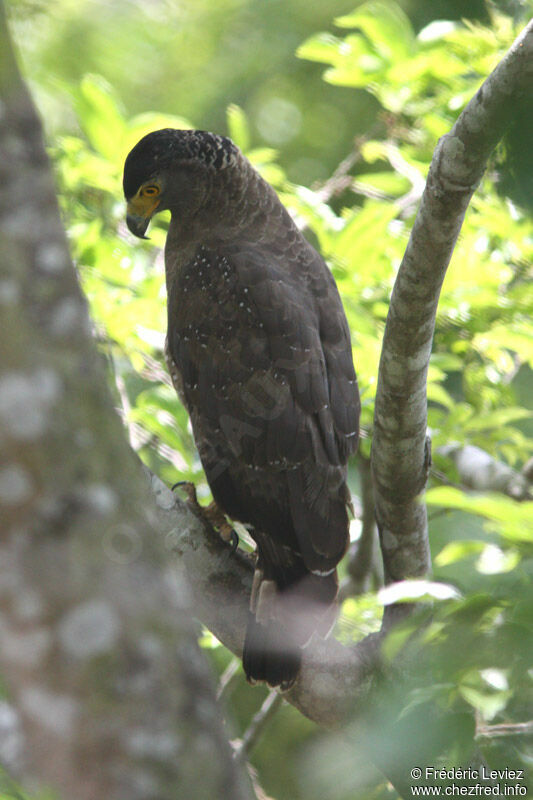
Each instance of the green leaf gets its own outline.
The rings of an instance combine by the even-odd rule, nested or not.
[[[359,261],[372,261],[376,242],[382,240],[387,234],[388,226],[397,213],[393,204],[384,204],[377,201],[367,201],[362,209],[356,209],[346,222],[343,229],[336,237],[334,254],[341,259],[355,258]]]
[[[260,148],[255,148],[247,153],[247,156],[252,163],[259,166],[272,163],[278,158],[278,152],[275,148],[262,147]]]
[[[357,28],[365,34],[379,54],[391,62],[414,54],[416,46],[415,36],[409,19],[398,4],[394,2],[383,2],[379,0],[372,0],[360,6],[353,12],[335,19],[335,24],[340,27],[349,28]]]
[[[506,348],[511,351],[518,354],[523,361],[528,363],[533,369],[533,349],[532,334],[530,325],[519,321],[511,325],[507,324],[495,325],[488,331],[481,333],[474,337],[473,344],[479,351],[487,352],[490,347],[499,349]]]
[[[343,40],[328,33],[320,33],[311,37],[298,47],[296,54],[300,58],[327,64],[333,64],[337,63],[342,53]]]
[[[456,599],[461,596],[459,591],[454,587],[448,584],[434,582],[421,579],[411,579],[388,585],[378,592],[378,598],[383,605],[389,605],[399,602],[426,602],[429,600],[443,600]]]
[[[464,559],[472,555],[477,555],[482,552],[485,546],[484,542],[472,540],[464,540],[449,542],[434,559],[435,566],[443,567]]]
[[[242,108],[235,104],[230,104],[227,109],[227,123],[230,136],[233,141],[243,152],[247,152],[250,147],[251,138],[248,121]]]
[[[530,410],[519,407],[512,407],[510,408],[503,408],[488,414],[471,418],[465,425],[465,429],[469,431],[485,430],[492,428],[501,428],[509,423],[531,418],[533,414]]]
[[[123,140],[126,126],[123,116],[119,109],[119,103],[111,87],[101,76],[87,75],[81,81],[79,92],[75,100],[75,105],[81,125],[89,140],[96,151],[111,161],[118,161],[121,154],[120,146]]]
[[[495,715],[504,710],[513,694],[510,690],[495,692],[484,691],[479,688],[461,684],[458,688],[460,694],[470,705],[482,714],[485,720],[491,720]]]
[[[202,634],[199,640],[199,644],[201,648],[208,649],[216,649],[221,647],[221,643],[208,629],[204,627]]]
[[[460,371],[463,369],[464,365],[463,361],[459,358],[451,353],[445,352],[435,352],[431,354],[430,364],[445,372]]]
[[[480,494],[468,494],[456,488],[447,486],[431,488],[426,494],[425,499],[427,504],[459,509],[482,516],[496,523],[498,532],[506,538],[518,542],[526,542],[533,543],[533,502],[518,502],[502,495],[492,493]]]
[[[454,401],[447,391],[440,385],[432,382],[429,382],[427,388],[427,394],[428,400],[439,404],[449,409],[453,408]]]
[[[383,78],[387,65],[378,53],[374,52],[370,45],[361,36],[347,36],[342,49],[334,65],[324,73],[324,79],[332,84],[351,87],[363,87],[374,91],[374,84],[370,82]]]
[[[391,171],[369,173],[369,174],[358,180],[358,189],[368,187],[371,189],[376,189],[380,192],[395,197],[405,194],[409,191],[411,185],[407,179],[398,173]]]

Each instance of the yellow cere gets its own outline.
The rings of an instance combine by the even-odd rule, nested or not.
[[[127,209],[128,214],[148,218],[152,216],[160,202],[158,198],[161,189],[155,184],[141,186],[136,195],[128,202]]]

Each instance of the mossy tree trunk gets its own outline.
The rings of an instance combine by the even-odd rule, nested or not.
[[[147,800],[151,798],[250,798],[248,780],[230,755],[206,662],[197,645],[187,585],[182,574],[168,568],[169,552],[156,529],[154,500],[140,463],[129,446],[108,392],[102,362],[94,347],[86,304],[80,292],[59,217],[52,176],[43,145],[41,125],[13,57],[3,11],[0,6],[0,331],[0,547],[2,563],[0,590],[0,662],[10,704],[18,716],[17,746],[10,751],[11,769],[31,789],[48,786],[64,799]]]

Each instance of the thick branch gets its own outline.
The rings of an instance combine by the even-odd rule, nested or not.
[[[477,491],[492,492],[501,492],[517,500],[527,500],[531,495],[531,480],[525,472],[518,472],[502,462],[496,460],[485,451],[474,445],[461,445],[457,443],[451,443],[439,448],[437,453],[451,460],[456,467],[462,484],[466,487]]]
[[[426,511],[419,498],[426,484],[429,465],[429,446],[426,440],[427,418],[426,383],[440,289],[470,200],[483,174],[488,157],[512,120],[514,110],[533,89],[533,23],[530,23],[461,114],[451,132],[440,140],[432,161],[425,190],[393,291],[382,348],[375,409],[372,465],[376,503],[376,516],[379,527],[387,580],[391,581],[424,575],[430,568]]]
[[[241,551],[231,554],[231,547],[222,541],[219,535],[193,514],[189,507],[173,496],[169,489],[155,476],[149,474],[158,507],[158,527],[168,546],[174,551],[192,579],[196,615],[233,653],[241,657],[253,572],[252,561]],[[350,649],[332,638],[325,641],[316,636],[304,650],[302,670],[296,685],[285,697],[292,704],[313,721],[323,725],[333,725],[345,719],[350,712],[354,713],[366,698],[378,654],[379,637],[369,637]]]

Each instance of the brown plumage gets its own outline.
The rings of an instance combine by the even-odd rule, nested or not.
[[[335,620],[336,566],[347,548],[349,494],[346,483],[346,463],[357,444],[359,401],[347,323],[335,282],[325,262],[301,234],[277,196],[230,140],[205,132],[166,129],[146,135],[127,156],[124,173],[124,190],[128,205],[128,225],[134,234],[143,237],[152,214],[169,208],[172,216],[165,249],[168,308],[167,358],[176,388],[190,415],[196,443],[215,501],[229,517],[251,525],[258,557],[242,663],[248,678],[286,687],[294,682],[301,661],[301,650],[314,631],[326,636]]]

